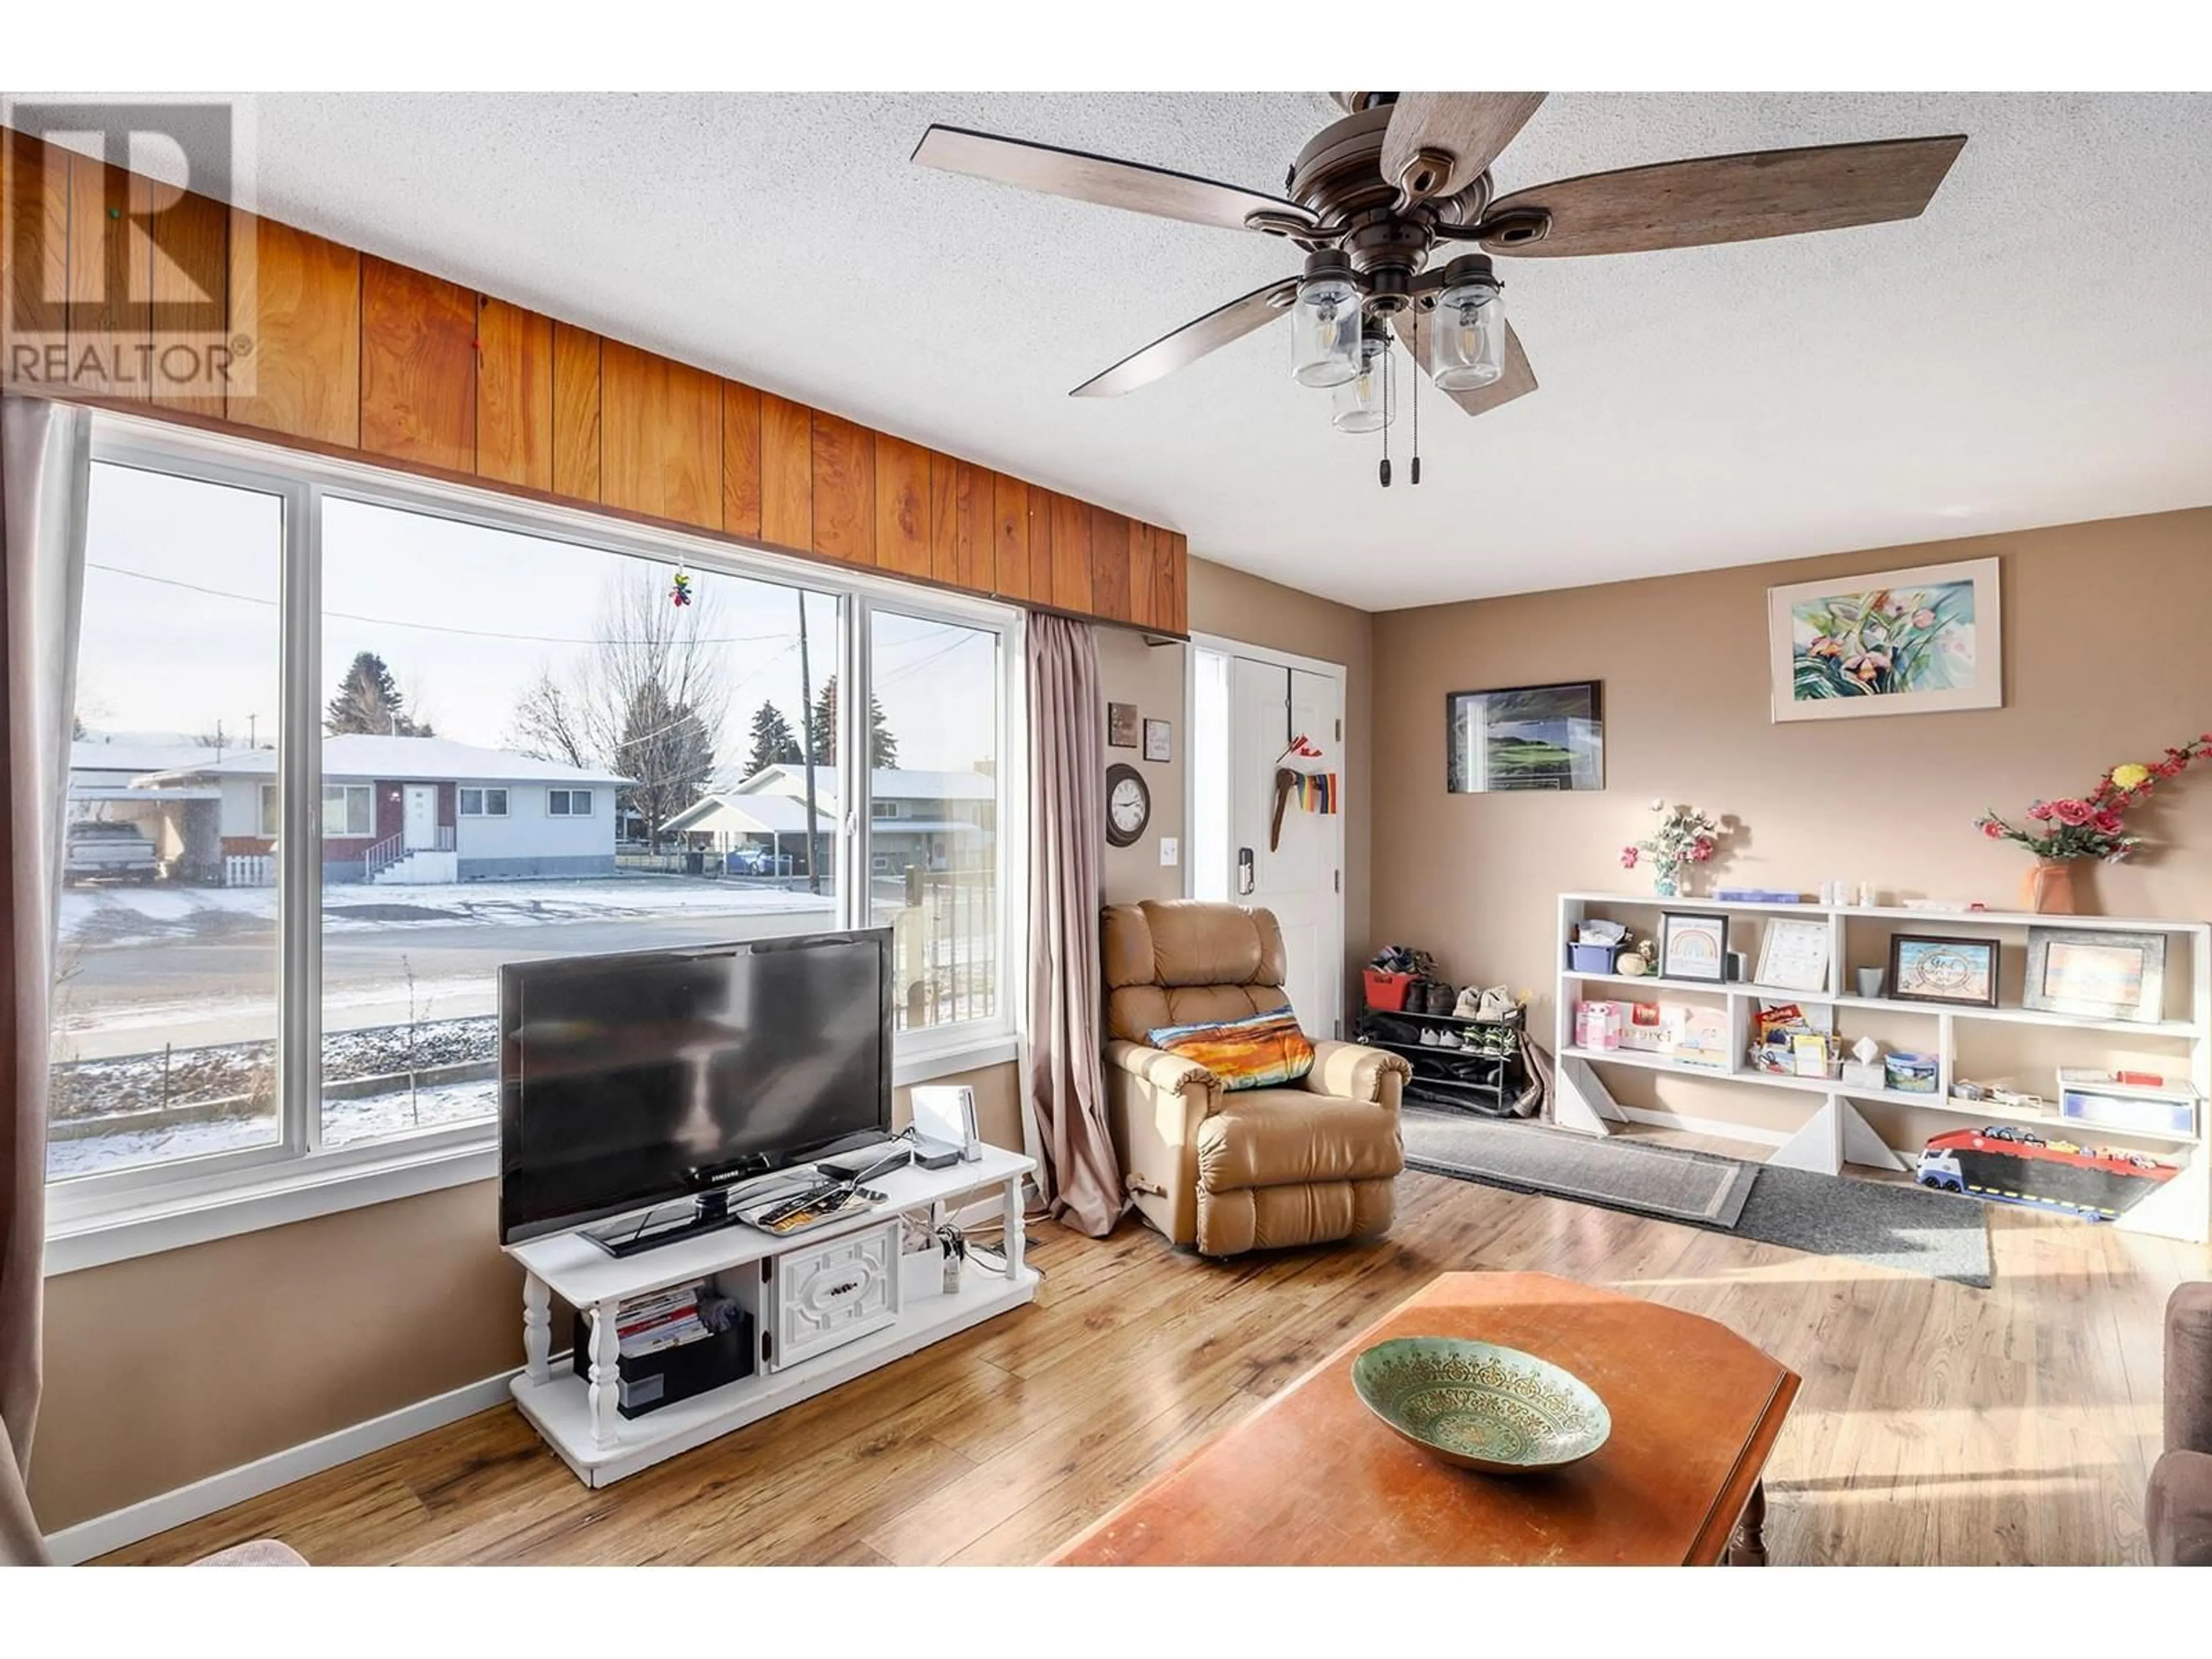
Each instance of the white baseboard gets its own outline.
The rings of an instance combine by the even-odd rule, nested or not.
[[[481,1411],[508,1402],[517,1367],[65,1528],[46,1537],[48,1550],[59,1565],[76,1565]]]

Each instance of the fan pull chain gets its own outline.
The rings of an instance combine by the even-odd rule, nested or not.
[[[1411,432],[1412,456],[1410,471],[1410,484],[1417,488],[1421,480],[1421,468],[1419,445],[1419,386],[1423,377],[1420,353],[1420,313],[1416,307],[1413,315],[1410,355],[1414,361],[1411,397]]]
[[[1379,482],[1382,488],[1388,489],[1392,483],[1391,465],[1389,452],[1389,418],[1391,405],[1390,390],[1394,371],[1395,352],[1386,351],[1383,373],[1384,386],[1384,419],[1382,428],[1383,453],[1379,467]]]

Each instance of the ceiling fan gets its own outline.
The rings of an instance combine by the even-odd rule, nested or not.
[[[1132,161],[933,124],[912,155],[922,165],[1139,212],[1281,237],[1306,250],[1303,270],[1231,301],[1153,342],[1073,389],[1073,396],[1117,396],[1167,375],[1287,313],[1295,319],[1292,374],[1301,385],[1334,389],[1335,423],[1341,430],[1374,431],[1391,418],[1386,371],[1392,331],[1451,400],[1477,415],[1535,390],[1537,382],[1504,312],[1492,257],[1549,258],[1685,248],[1909,219],[1922,213],[1966,140],[1956,135],[1790,149],[1680,161],[1574,177],[1497,197],[1489,168],[1543,101],[1540,92],[1334,93],[1345,114],[1308,142],[1290,167],[1282,198]],[[1428,263],[1440,245],[1462,249],[1434,270]]]

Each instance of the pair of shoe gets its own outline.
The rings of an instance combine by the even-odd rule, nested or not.
[[[1508,987],[1499,986],[1479,989],[1471,986],[1459,992],[1454,1012],[1457,1018],[1490,1023],[1501,1023],[1509,1018],[1516,1006]]]

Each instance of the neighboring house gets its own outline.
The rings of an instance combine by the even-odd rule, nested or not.
[[[806,870],[806,810],[803,799],[765,793],[748,795],[711,793],[669,821],[665,828],[669,834],[684,836],[692,848],[726,855],[744,848],[776,856],[775,869],[787,868],[802,873]],[[818,803],[814,822],[817,848],[827,849],[836,832],[836,817]]]
[[[939,872],[977,866],[990,856],[994,829],[996,781],[981,772],[878,769],[872,773],[871,868],[875,875],[896,875],[912,866]],[[772,765],[740,781],[724,799],[763,795],[804,800],[807,770],[803,765]],[[838,772],[834,767],[815,767],[816,806],[835,821],[838,810]]]
[[[615,793],[629,779],[440,738],[344,734],[322,739],[324,879],[416,884],[472,879],[597,876],[615,872]],[[278,826],[275,751],[256,749],[139,777],[131,787],[155,790],[213,788],[219,849],[225,861],[264,856],[276,848]]]
[[[244,751],[234,746],[217,748],[180,738],[94,736],[73,741],[68,791],[70,820],[128,823],[137,828],[152,845],[165,873],[172,878],[204,881],[219,878],[222,860],[213,804],[219,796],[214,786],[137,787],[136,781],[150,775],[183,771]]]

